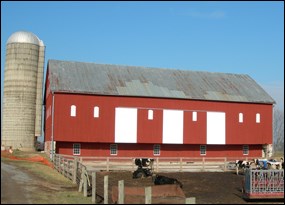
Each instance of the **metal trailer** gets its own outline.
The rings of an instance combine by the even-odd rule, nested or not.
[[[275,199],[284,198],[284,170],[262,170],[246,169],[245,171],[245,175],[243,183],[243,197],[247,199]]]

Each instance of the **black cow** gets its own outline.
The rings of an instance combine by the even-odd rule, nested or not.
[[[140,178],[149,177],[147,176],[152,176],[153,173],[151,169],[147,168],[144,168],[138,167],[136,171],[133,172],[133,179]]]
[[[180,187],[181,188],[183,187],[182,183],[179,181],[177,179],[164,176],[160,175],[156,175],[153,177],[153,181],[155,185],[173,184],[178,184]]]

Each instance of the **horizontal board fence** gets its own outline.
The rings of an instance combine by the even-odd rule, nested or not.
[[[78,191],[83,193],[86,198],[91,188],[92,203],[96,203],[96,183],[96,172],[101,171],[134,171],[138,168],[135,164],[135,158],[125,157],[82,157],[66,155],[55,154],[52,161],[56,170],[70,180],[79,187]],[[152,167],[154,172],[174,172],[179,171],[183,172],[192,171],[229,171],[235,169],[235,162],[236,158],[212,158],[208,157],[196,158],[163,157],[159,158],[153,158],[154,162]],[[108,204],[108,176],[104,176],[104,204]],[[145,203],[150,203],[151,199],[151,193],[149,190],[145,197]],[[185,200],[185,204],[195,204],[195,198],[191,197]],[[119,203],[123,203],[122,196],[121,194]],[[248,158],[242,158],[242,160],[248,160]],[[123,192],[122,188],[119,192]]]
[[[181,158],[170,157],[166,158],[165,156],[161,158],[153,158],[154,160],[153,167],[153,171],[158,172],[174,172],[178,171],[182,172],[186,172],[193,171],[191,172],[208,171],[230,171],[235,169],[235,162],[236,158],[227,158],[223,157],[219,158],[215,157],[215,158],[206,157],[198,158],[187,158],[179,157]],[[105,171],[122,171],[120,170],[129,171],[136,171],[137,167],[134,162],[135,158],[119,157],[80,157],[81,162],[88,167],[88,170]],[[248,160],[247,157],[243,159]]]
[[[80,177],[81,172],[83,165],[90,174],[92,170],[93,171],[134,171],[138,168],[135,164],[135,158],[125,157],[80,157],[67,155],[63,155],[55,154],[54,159],[54,163],[55,169],[71,180],[75,183],[75,180],[78,184],[78,179],[76,179],[75,174],[76,174]],[[174,172],[178,171],[183,172],[216,171],[230,171],[235,169],[235,162],[236,158],[228,157],[204,157],[200,158],[196,157],[187,158],[181,157],[162,157],[160,158],[154,157],[153,170],[155,172]],[[245,160],[250,160],[247,158],[239,158]]]

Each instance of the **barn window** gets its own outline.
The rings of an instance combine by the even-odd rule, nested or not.
[[[160,155],[160,145],[154,145],[153,148],[153,154],[156,155]]]
[[[153,120],[153,110],[148,110],[148,120]]]
[[[94,108],[94,118],[99,118],[99,108],[100,107],[96,106]]]
[[[249,146],[247,145],[243,145],[243,155],[248,155],[249,153]]]
[[[79,143],[75,143],[74,145],[73,143],[73,155],[80,155],[80,153],[81,145]]]
[[[260,123],[260,114],[258,112],[256,115],[256,123]]]
[[[192,117],[192,121],[197,121],[197,112],[193,112]]]
[[[243,123],[243,113],[239,113],[239,123]]]
[[[70,116],[75,117],[76,115],[76,107],[77,106],[73,105],[72,104],[70,112]]]
[[[206,155],[206,145],[200,145],[200,155]]]
[[[110,147],[110,155],[117,155],[117,144],[111,144]]]

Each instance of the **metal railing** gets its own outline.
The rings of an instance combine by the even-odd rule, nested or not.
[[[262,170],[247,169],[245,170],[244,187],[244,197],[249,198],[256,198],[254,199],[263,198],[284,198],[284,170]]]

